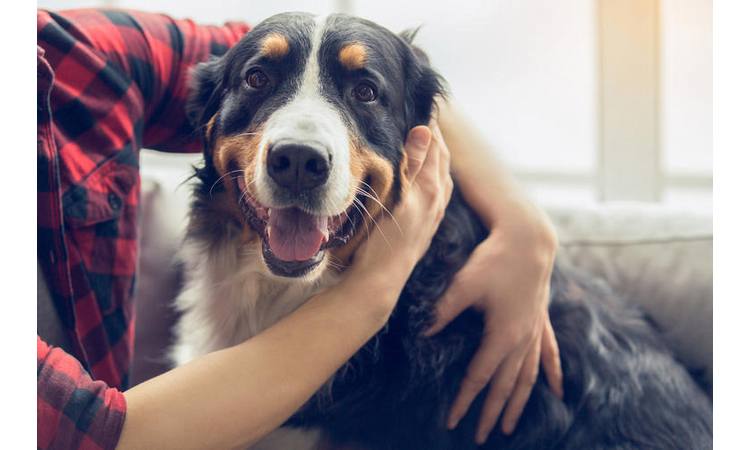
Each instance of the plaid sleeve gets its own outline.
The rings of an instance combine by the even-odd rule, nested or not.
[[[188,92],[189,70],[196,64],[207,60],[212,55],[222,55],[250,29],[248,25],[234,22],[219,26],[208,26],[198,25],[190,20],[177,20],[162,14],[123,10],[89,9],[65,11],[60,14],[86,32],[85,41],[96,50],[104,54],[108,61],[121,68],[138,87],[142,95],[144,103],[143,146],[166,151],[195,151],[199,149],[194,131],[187,121],[184,107]]]
[[[108,387],[103,381],[93,381],[76,359],[60,349],[50,347],[37,336],[37,449],[70,449],[103,450],[114,449],[117,445],[125,418],[126,404],[124,395],[116,389]]]

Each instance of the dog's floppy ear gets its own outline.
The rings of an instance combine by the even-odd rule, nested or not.
[[[408,129],[418,125],[423,125],[428,123],[438,96],[444,97],[446,94],[445,81],[430,65],[429,59],[424,51],[414,45],[413,41],[419,28],[403,31],[400,35],[407,45],[411,62],[407,66],[406,105],[406,118]]]
[[[197,128],[201,128],[206,125],[212,116],[217,112],[220,105],[223,89],[223,77],[225,62],[225,58],[221,57],[213,57],[206,62],[196,65],[190,74],[190,90],[186,104],[186,110],[187,116],[193,126]]]

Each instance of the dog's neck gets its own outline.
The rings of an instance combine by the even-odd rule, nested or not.
[[[212,328],[220,334],[209,339],[213,344],[204,351],[209,351],[238,344],[268,328],[296,309],[317,293],[339,282],[340,274],[334,270],[328,269],[314,279],[288,279],[270,275],[263,265],[262,258],[252,246],[241,245],[234,239],[208,246],[204,243],[188,239],[183,249],[183,259],[191,265],[187,269],[187,284],[177,303],[178,308],[186,311],[186,315],[195,315],[195,320],[208,320],[215,323]]]

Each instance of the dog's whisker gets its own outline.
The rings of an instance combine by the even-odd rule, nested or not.
[[[388,208],[381,202],[379,200],[360,188],[356,188],[358,193],[372,200],[381,207],[383,211],[391,217],[400,233],[403,234],[403,231],[398,221]]]
[[[367,196],[375,201],[386,211],[390,213],[387,207],[385,207],[376,191],[373,187],[363,180],[360,183],[364,185],[369,189],[365,190],[360,187],[357,187],[356,190],[366,196]]]
[[[362,184],[369,189],[369,191],[373,194],[379,199],[380,199],[378,194],[377,193],[377,192],[370,184],[363,180],[360,183]]]
[[[233,170],[226,173],[217,179],[212,185],[209,190],[209,195],[213,198],[212,194],[214,189],[219,182],[224,178],[234,173],[244,173],[244,171],[242,170]]]
[[[386,235],[375,219],[372,216],[367,209],[361,202],[361,201],[355,198],[355,203],[359,203],[365,211],[372,221],[375,226],[381,234],[385,240],[390,249],[393,250],[393,248],[390,243]],[[368,238],[369,240],[369,236],[368,234]]]
[[[346,266],[339,258],[332,254],[329,254],[329,264],[333,267],[339,270],[342,270],[346,268]]]
[[[363,222],[367,237],[368,241],[370,237],[369,228],[369,227],[367,223],[367,220],[362,212],[359,205],[357,204],[361,204],[361,202],[355,201],[353,204],[360,216]]]
[[[361,189],[362,188],[357,188],[357,192],[362,195],[366,197],[371,199],[377,204],[384,210],[390,212],[386,206],[375,197],[374,197],[369,193],[368,192]]]

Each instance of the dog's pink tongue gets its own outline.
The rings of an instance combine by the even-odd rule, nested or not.
[[[269,214],[269,241],[270,249],[277,258],[286,261],[304,261],[310,259],[316,255],[328,233],[328,222],[327,217],[314,216],[296,208],[286,208],[284,209],[270,209]]]

